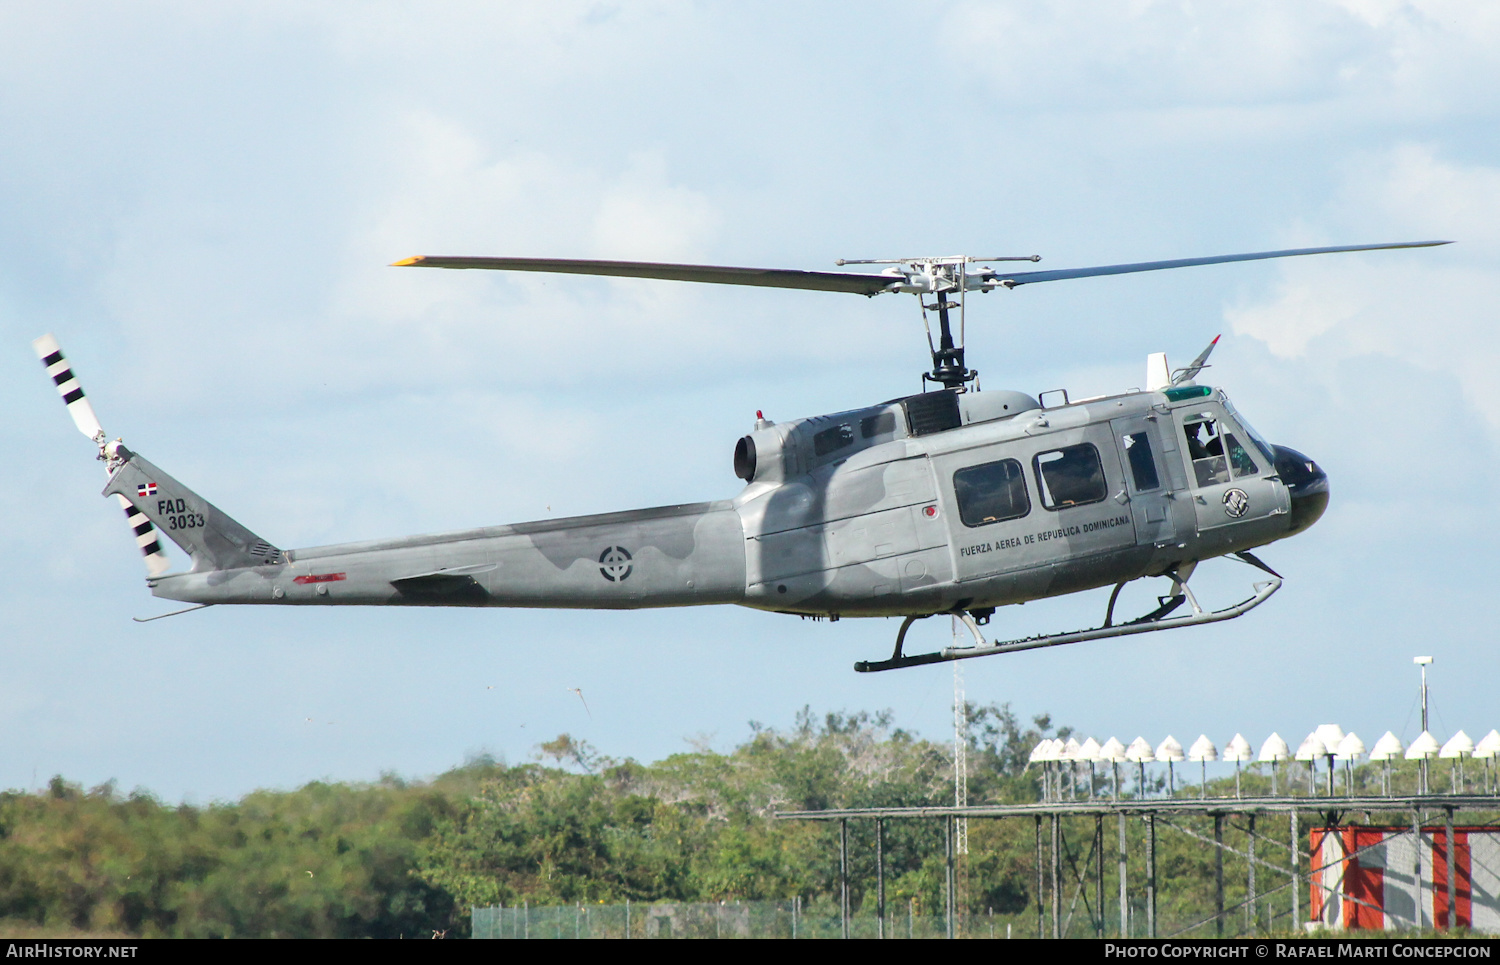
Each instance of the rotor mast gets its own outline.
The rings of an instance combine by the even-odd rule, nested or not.
[[[966,293],[971,286],[987,292],[993,286],[987,277],[993,273],[983,270],[971,274],[968,265],[995,262],[1038,262],[1040,255],[982,257],[966,256],[890,259],[839,259],[836,265],[881,264],[901,266],[897,271],[908,280],[900,289],[917,295],[921,306],[933,368],[922,375],[923,382],[934,382],[949,390],[962,391],[979,373],[966,367],[964,348]],[[938,341],[934,346],[929,312],[935,312],[938,319]],[[950,312],[957,309],[958,335],[955,340]],[[936,299],[931,305],[923,297],[931,293]],[[956,292],[957,301],[949,299]]]

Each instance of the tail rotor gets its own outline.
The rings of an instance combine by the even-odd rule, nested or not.
[[[97,446],[99,459],[105,463],[107,475],[112,475],[119,464],[118,448],[120,440],[108,441],[101,424],[54,336],[48,334],[34,340],[32,344],[63,400],[77,428]],[[170,568],[171,562],[163,550],[153,524],[123,496],[115,496],[123,509],[136,542],[142,553],[149,578],[159,576]]]
[[[96,443],[101,449],[100,459],[104,459],[103,449],[105,436],[104,431],[58,343],[53,335],[47,334],[33,341],[32,345],[54,383],[79,431]]]

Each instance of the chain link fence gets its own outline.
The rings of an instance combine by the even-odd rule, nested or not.
[[[806,907],[795,901],[711,904],[661,902],[562,906],[478,907],[471,908],[472,937],[488,939],[711,939],[754,938],[842,939],[844,926],[836,908]],[[850,938],[944,938],[947,932],[942,916],[922,915],[909,907],[904,914],[888,916],[883,924],[874,916],[854,916],[849,919]]]

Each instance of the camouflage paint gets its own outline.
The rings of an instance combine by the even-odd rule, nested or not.
[[[154,595],[185,602],[308,605],[445,605],[615,609],[733,603],[777,612],[849,616],[918,615],[1019,603],[1164,573],[1177,565],[1263,545],[1289,533],[1291,494],[1268,459],[1252,476],[1214,487],[1197,487],[1180,433],[1183,415],[1211,410],[1227,429],[1238,428],[1217,394],[1173,403],[1162,392],[1138,392],[1045,408],[1017,392],[960,394],[957,425],[915,436],[898,402],[777,425],[762,421],[752,434],[761,468],[735,499],[285,551],[258,537],[137,454],[127,452],[104,492],[121,495],[192,556],[193,571],[148,580]],[[962,522],[952,479],[955,471],[1004,458],[1022,464],[1031,507],[1022,518],[970,527]],[[1047,510],[1038,489],[1034,459],[1041,453],[1085,442],[1098,450],[1109,497],[1089,504]],[[1161,482],[1158,492],[1138,492],[1127,466],[1122,432],[1146,432]],[[1228,488],[1240,516],[1226,515]],[[847,440],[826,451],[819,439]]]

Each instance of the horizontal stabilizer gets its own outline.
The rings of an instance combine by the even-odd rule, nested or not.
[[[490,594],[471,574],[475,572],[494,569],[493,564],[480,567],[465,567],[452,571],[431,573],[391,581],[391,585],[400,593],[404,601],[419,604],[444,605],[483,605],[490,600]]]

